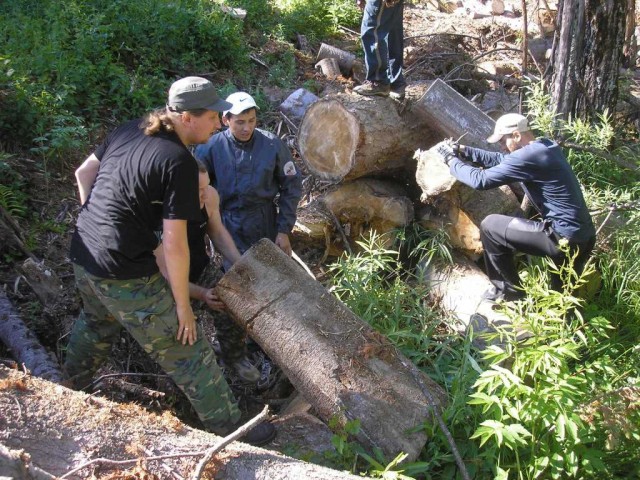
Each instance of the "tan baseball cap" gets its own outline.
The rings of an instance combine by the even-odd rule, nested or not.
[[[524,132],[529,131],[529,128],[527,118],[522,115],[515,113],[509,113],[500,117],[496,122],[493,134],[487,138],[487,143],[495,143],[500,141],[504,135],[510,134],[516,132]]]
[[[221,112],[233,106],[219,97],[213,84],[208,80],[204,78],[195,76],[191,76],[180,79],[173,83],[169,91],[167,106],[171,109],[183,111],[204,109]]]

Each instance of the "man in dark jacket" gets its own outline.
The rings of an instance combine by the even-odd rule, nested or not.
[[[233,105],[223,113],[223,123],[229,128],[215,135],[204,145],[199,145],[195,151],[196,158],[206,165],[214,187],[218,192],[223,223],[232,236],[239,251],[243,253],[261,238],[268,238],[276,243],[289,256],[292,252],[289,235],[296,221],[296,210],[301,194],[301,179],[288,148],[277,136],[257,128],[257,106],[255,100],[246,92],[236,92],[225,100]]]
[[[561,247],[566,246],[570,254],[578,253],[574,265],[576,272],[581,272],[595,244],[595,229],[583,197],[579,183],[558,144],[546,138],[536,139],[530,130],[526,117],[511,113],[498,118],[494,133],[486,140],[490,143],[500,143],[510,154],[505,154],[459,145],[446,141],[438,144],[437,149],[450,169],[451,174],[463,183],[475,189],[485,190],[516,182],[521,182],[527,195],[541,216],[540,220],[532,220],[495,214],[487,216],[480,225],[486,271],[494,287],[484,296],[491,300],[514,300],[523,296],[514,259],[515,252],[551,257],[558,266],[566,262],[566,255]],[[554,276],[552,280],[552,287],[558,290],[561,286],[560,279]],[[473,163],[464,162],[460,157]]]

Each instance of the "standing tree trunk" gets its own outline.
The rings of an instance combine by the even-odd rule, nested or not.
[[[553,104],[561,118],[577,117],[584,118],[606,110],[613,111],[617,101],[619,69],[623,56],[627,0],[561,0],[558,5],[558,28],[555,33],[551,67],[550,86]]]

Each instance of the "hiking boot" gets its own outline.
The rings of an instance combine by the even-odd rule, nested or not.
[[[255,366],[251,362],[246,356],[231,364],[231,368],[237,376],[242,380],[249,383],[255,383],[261,378],[261,374]]]
[[[354,92],[364,96],[381,96],[385,97],[389,96],[390,92],[390,88],[389,84],[383,84],[378,82],[370,81],[366,81],[362,85],[358,86],[353,89]]]
[[[397,100],[404,100],[406,87],[405,85],[395,87],[391,86],[390,89],[389,96],[394,99]]]
[[[261,422],[243,436],[238,439],[241,441],[256,446],[265,445],[275,438],[276,434],[276,429],[274,425],[268,422]],[[239,423],[230,426],[214,429],[213,432],[221,436],[227,436],[242,426],[242,423],[238,422]]]

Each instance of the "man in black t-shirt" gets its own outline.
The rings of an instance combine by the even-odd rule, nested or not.
[[[218,112],[230,108],[230,104],[219,98],[211,82],[199,77],[189,77],[176,81],[171,87],[166,107],[151,113],[143,120],[131,121],[117,128],[77,171],[82,207],[72,239],[70,255],[84,308],[71,331],[64,371],[77,387],[87,386],[97,368],[108,355],[112,343],[123,326],[173,379],[186,395],[206,428],[223,435],[235,429],[241,414],[216,362],[214,353],[195,321],[189,298],[189,250],[187,238],[187,221],[199,219],[198,167],[187,146],[203,143],[220,127]],[[244,437],[249,443],[262,444],[274,437],[275,428],[264,422]],[[163,231],[163,246],[168,281],[160,274],[153,252],[159,243],[155,231]]]

